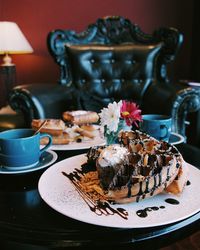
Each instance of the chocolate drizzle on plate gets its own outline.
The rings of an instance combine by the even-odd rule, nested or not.
[[[116,208],[116,209],[111,206],[108,201],[94,201],[90,196],[90,195],[82,190],[80,185],[79,182],[80,179],[83,174],[83,171],[78,169],[74,169],[76,170],[69,174],[68,174],[64,172],[61,173],[70,180],[75,187],[80,196],[81,196],[87,205],[88,205],[89,209],[97,215],[99,216],[104,215],[118,215],[122,218],[127,220],[128,218],[128,212],[123,208]]]
[[[188,180],[186,183],[187,186],[191,185],[191,182]]]
[[[179,203],[179,201],[175,199],[171,198],[167,198],[166,200],[165,198],[165,202],[166,202],[172,205],[178,205]]]
[[[166,207],[162,206],[159,207],[155,206],[151,206],[153,207],[148,207],[143,209],[137,210],[136,213],[139,217],[144,218],[148,216],[148,212],[160,210],[158,209],[163,209]]]

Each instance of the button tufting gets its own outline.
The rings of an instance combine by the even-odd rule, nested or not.
[[[115,59],[111,59],[111,63],[115,63]]]
[[[138,79],[134,79],[134,83],[137,84],[139,83]]]
[[[91,64],[94,64],[95,62],[94,58],[93,60],[92,58],[90,61]]]

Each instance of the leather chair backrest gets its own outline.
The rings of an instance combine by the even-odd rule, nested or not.
[[[122,99],[130,100],[133,99],[138,103],[140,103],[144,93],[155,77],[155,67],[157,60],[157,55],[162,47],[162,43],[148,45],[140,45],[129,43],[130,44],[112,45],[100,45],[96,44],[84,45],[74,45],[66,46],[67,54],[69,61],[71,76],[74,84],[83,94],[89,91],[91,95],[102,100],[104,106],[109,102],[114,101],[118,101]]]
[[[174,28],[160,28],[151,34],[143,33],[140,28],[129,20],[122,17],[114,16],[98,19],[95,24],[90,24],[85,31],[80,33],[70,30],[55,30],[49,33],[47,41],[49,50],[55,60],[60,66],[61,71],[59,83],[76,89],[79,96],[80,108],[99,110],[98,106],[101,107],[106,105],[114,100],[126,99],[135,101],[140,105],[145,92],[152,83],[157,84],[160,82],[165,83],[168,81],[167,70],[167,64],[174,60],[176,53],[182,42],[183,38],[181,34]],[[91,107],[91,103],[96,104],[96,107]],[[88,107],[86,102],[90,102]]]

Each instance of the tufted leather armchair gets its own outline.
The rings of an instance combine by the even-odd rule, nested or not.
[[[173,120],[172,127],[172,131],[181,134],[185,136],[185,123],[188,113],[198,110],[200,106],[199,99],[199,90],[186,87],[176,82],[172,82],[168,76],[167,69],[168,64],[175,60],[176,55],[183,41],[183,35],[174,28],[160,28],[151,34],[144,33],[138,26],[127,19],[117,16],[111,16],[99,19],[94,23],[89,25],[86,30],[80,33],[70,30],[54,30],[48,34],[47,43],[49,51],[55,61],[60,67],[60,75],[59,84],[33,84],[17,86],[11,91],[9,101],[11,107],[18,112],[23,113],[27,127],[33,118],[61,118],[63,111],[78,109],[94,110],[98,112],[111,101],[124,99],[135,101],[140,105],[143,114],[150,113],[166,114],[171,115]]]

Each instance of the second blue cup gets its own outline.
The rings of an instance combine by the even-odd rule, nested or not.
[[[152,114],[147,114],[142,116],[142,121],[140,125],[140,129],[144,132],[157,139],[158,140],[162,140],[168,142],[169,142],[170,135],[171,133],[172,119],[171,117],[166,115]]]

